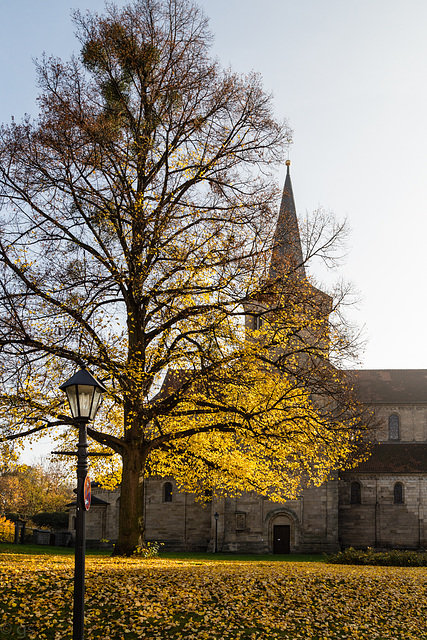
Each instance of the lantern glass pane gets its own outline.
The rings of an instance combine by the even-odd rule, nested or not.
[[[79,402],[80,412],[79,417],[86,418],[90,418],[91,411],[94,392],[95,388],[91,385],[77,385],[78,387]]]
[[[90,415],[90,419],[93,420],[102,400],[102,392],[100,388],[95,386],[94,390],[94,394],[91,412]]]
[[[66,392],[70,407],[73,418],[79,417],[79,411],[77,395],[77,385],[72,385],[66,388]]]

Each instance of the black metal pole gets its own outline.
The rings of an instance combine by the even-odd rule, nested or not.
[[[217,553],[217,540],[218,522],[218,518],[216,518],[215,521],[215,551],[213,552]]]
[[[73,640],[84,640],[84,609],[85,575],[86,513],[84,502],[84,485],[87,473],[87,420],[78,420],[79,431],[79,435],[77,459],[77,489],[76,522],[75,557],[74,590],[73,631]]]

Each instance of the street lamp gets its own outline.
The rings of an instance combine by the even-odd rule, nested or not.
[[[85,498],[85,485],[90,482],[87,477],[87,423],[94,418],[106,388],[91,375],[86,369],[84,367],[59,387],[67,396],[73,419],[79,429],[79,434],[77,458],[77,488],[75,556],[73,627],[73,640],[84,640],[84,592],[85,570],[85,551],[86,535],[85,528],[86,512],[90,504]]]
[[[218,523],[219,515],[216,511],[214,515],[215,523],[215,538],[214,553],[217,553],[218,549],[217,540],[218,542]]]

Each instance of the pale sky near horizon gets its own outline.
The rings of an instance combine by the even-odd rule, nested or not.
[[[364,368],[427,368],[426,294],[427,172],[427,1],[419,0],[302,0],[198,0],[209,18],[215,41],[213,51],[225,66],[231,65],[236,72],[260,71],[266,89],[274,94],[276,116],[287,119],[294,132],[294,143],[290,153],[293,187],[299,216],[320,206],[334,211],[338,218],[347,217],[351,228],[348,259],[339,272],[354,283],[361,294],[361,302],[351,317],[364,327],[368,343],[359,365]],[[0,25],[0,122],[9,122],[12,114],[18,121],[25,112],[36,115],[36,78],[32,57],[40,57],[43,51],[67,59],[78,47],[70,17],[70,8],[103,11],[102,0],[15,0],[13,4],[2,0],[2,19]],[[283,181],[284,169],[278,178]]]

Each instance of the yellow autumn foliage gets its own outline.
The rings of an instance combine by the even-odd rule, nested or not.
[[[14,523],[9,520],[4,516],[0,515],[0,542],[3,543],[13,542],[14,539],[15,529]]]
[[[279,638],[290,640],[427,640],[427,568],[411,568],[338,566],[311,562],[251,561],[227,560],[221,555],[217,560],[195,559],[114,559],[103,557],[87,557],[85,624],[86,636],[92,640],[260,640]],[[12,637],[36,637],[42,640],[69,640],[72,626],[73,561],[71,556],[0,553],[0,576],[2,595],[0,607],[0,631]]]

